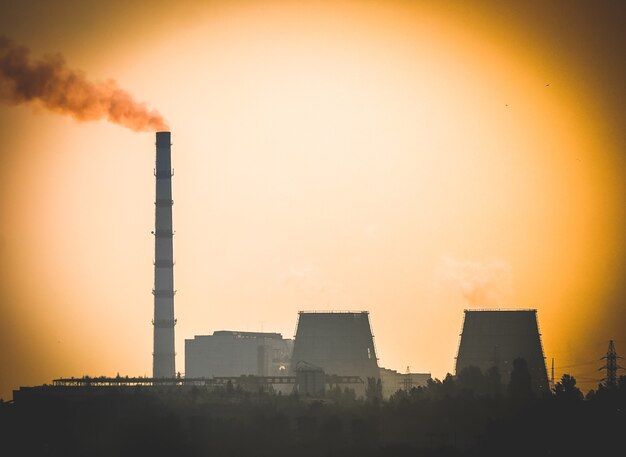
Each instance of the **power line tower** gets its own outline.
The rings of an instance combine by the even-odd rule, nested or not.
[[[410,368],[411,367],[407,366],[404,378],[404,390],[408,393],[411,391],[412,387],[412,379],[411,375]]]
[[[615,388],[617,385],[617,374],[618,370],[624,368],[617,364],[617,359],[622,359],[622,357],[618,356],[615,349],[613,340],[610,340],[606,356],[602,357],[602,360],[606,360],[606,364],[597,371],[606,370],[606,376],[603,380],[605,387],[610,388]]]

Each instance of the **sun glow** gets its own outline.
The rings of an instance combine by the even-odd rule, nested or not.
[[[211,8],[178,36],[161,36],[108,62],[110,73],[168,117],[173,137],[176,296],[178,368],[184,368],[183,339],[221,329],[279,331],[291,337],[299,309],[369,309],[381,365],[396,369],[409,366],[440,377],[452,369],[464,306],[463,294],[439,277],[446,258],[459,262],[501,262],[511,273],[511,285],[499,299],[506,302],[477,305],[538,309],[546,354],[574,359],[571,337],[589,324],[613,265],[610,254],[619,237],[614,223],[616,174],[602,153],[610,149],[598,121],[589,125],[590,95],[572,92],[568,71],[547,60],[541,50],[514,43],[524,30],[507,33],[487,19],[465,19],[453,11],[409,3],[249,3]],[[15,158],[14,178],[6,184],[5,201],[16,206],[9,234],[9,256],[16,262],[11,286],[33,319],[20,323],[22,330],[36,333],[42,347],[59,339],[63,361],[53,358],[60,375],[150,373],[152,252],[153,138],[102,124],[83,124],[42,115],[35,120],[43,126],[37,138],[21,139],[19,146],[36,152]]]

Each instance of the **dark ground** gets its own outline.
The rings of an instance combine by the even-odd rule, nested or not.
[[[367,399],[357,400],[349,393],[333,390],[321,399],[234,390],[210,390],[199,388],[156,395],[143,387],[135,391],[70,397],[39,396],[12,403],[0,403],[0,455],[13,456],[273,456],[566,456],[613,454],[623,448],[621,436],[626,430],[626,378],[622,377],[618,386],[612,389],[601,389],[586,398],[565,378],[557,385],[557,392],[540,395],[496,387],[494,392],[474,379],[472,390],[463,385],[462,378],[431,382],[427,388],[414,389],[408,394],[400,392],[385,403],[371,390]]]

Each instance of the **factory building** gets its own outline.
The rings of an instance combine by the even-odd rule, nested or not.
[[[456,372],[457,376],[465,367],[474,366],[480,368],[484,374],[491,367],[497,367],[504,384],[508,384],[513,366],[513,361],[517,358],[522,358],[526,360],[531,377],[533,390],[537,393],[548,391],[549,385],[537,318],[536,310],[466,310],[456,364]]]
[[[185,377],[192,378],[230,377],[245,375],[268,376],[279,376],[288,374],[293,345],[293,341],[289,339],[284,339],[280,333],[243,332],[237,331],[216,331],[211,335],[203,335],[185,340]]]
[[[399,373],[398,371],[385,368],[380,368],[380,377],[382,385],[382,391],[383,399],[387,400],[394,394],[399,391],[409,392],[412,388],[425,387],[431,377],[431,373]]]
[[[368,312],[299,312],[299,316],[291,361],[292,373],[296,367],[304,363],[321,368],[326,375],[353,376],[360,377],[363,381],[363,391],[368,378],[379,379],[380,376]],[[365,392],[357,392],[358,396]]]

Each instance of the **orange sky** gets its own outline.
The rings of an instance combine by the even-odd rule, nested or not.
[[[557,374],[574,373],[584,389],[592,388],[609,338],[616,339],[618,352],[626,353],[624,298],[624,158],[624,63],[619,38],[624,10],[607,4],[585,12],[574,3],[506,2],[236,2],[205,6],[205,2],[180,1],[175,9],[162,2],[99,2],[88,7],[79,2],[5,2],[1,8],[0,31],[31,48],[35,56],[61,51],[71,67],[82,69],[94,80],[112,79],[165,116],[173,130],[177,367],[184,370],[184,339],[222,329],[277,331],[292,337],[299,309],[369,309],[381,367],[431,372],[439,378],[452,369],[467,298],[485,307],[537,308],[547,358],[556,357]],[[149,374],[151,370],[154,134],[133,132],[105,122],[81,123],[37,107],[1,104],[0,121],[3,149],[0,161],[0,397],[9,398],[11,389],[63,376]]]

